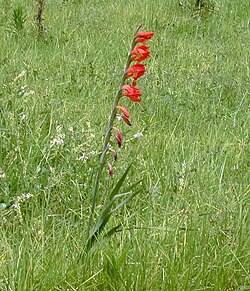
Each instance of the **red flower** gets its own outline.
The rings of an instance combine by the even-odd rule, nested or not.
[[[121,110],[123,114],[119,116],[129,125],[130,127],[131,125],[131,124],[129,120],[130,115],[126,108],[123,106],[118,106],[120,105],[116,106],[116,108]]]
[[[127,110],[124,106],[118,106],[120,105],[116,106],[116,108],[121,110],[126,117],[129,118],[130,116],[129,112]]]
[[[141,42],[145,44],[145,43],[153,37],[154,33],[152,32],[139,32],[136,34],[137,40],[137,42]]]
[[[116,138],[118,145],[119,149],[121,147],[122,143],[122,139],[123,139],[121,131],[117,128],[115,128],[116,132]]]
[[[122,91],[122,96],[126,96],[130,98],[131,101],[136,102],[140,102],[141,100],[140,95],[141,97],[141,92],[139,88],[135,88],[134,86],[129,85],[125,85],[122,87],[123,93]]]
[[[149,46],[141,45],[143,46],[138,46],[133,50],[132,51],[132,60],[139,62],[140,62],[150,57]]]
[[[124,116],[126,115],[121,115],[121,117],[124,121],[124,122],[130,126],[132,125],[128,118],[129,117]]]
[[[143,75],[144,75],[146,68],[145,70],[145,65],[143,64],[136,64],[132,66],[127,70],[127,76],[133,78],[134,80],[132,84],[134,87],[136,84],[136,80],[142,76]]]
[[[117,152],[115,150],[111,149],[110,150],[113,156],[115,161],[117,160]]]
[[[107,163],[108,167],[108,171],[110,177],[111,176],[113,175],[113,169],[111,164],[109,163]]]

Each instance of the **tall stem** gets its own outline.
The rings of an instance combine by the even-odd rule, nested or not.
[[[104,139],[100,161],[98,172],[97,172],[93,189],[92,194],[92,202],[89,220],[88,225],[87,234],[88,238],[90,234],[90,228],[92,224],[95,207],[96,203],[97,193],[99,186],[100,178],[105,164],[105,160],[106,154],[108,150],[114,122],[116,115],[117,110],[116,107],[122,95],[122,88],[125,83],[127,76],[127,71],[132,61],[131,58],[132,51],[134,48],[136,44],[136,35],[139,30],[141,26],[141,24],[135,31],[132,43],[131,44],[131,48],[129,52],[124,70],[120,84],[116,94],[114,102],[112,107],[112,111],[109,120]]]

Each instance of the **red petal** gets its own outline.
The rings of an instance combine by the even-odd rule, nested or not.
[[[121,117],[125,122],[127,124],[130,126],[132,125],[128,118],[124,115],[121,115]]]
[[[113,169],[111,164],[110,163],[106,164],[108,165],[108,170],[109,176],[112,176],[113,174]]]
[[[140,89],[130,85],[124,85],[122,88],[123,91],[122,96],[133,97],[133,96],[137,97],[141,96],[141,92]]]
[[[136,80],[142,76],[143,75],[144,75],[146,68],[145,70],[145,65],[143,64],[138,64],[138,63],[130,67],[127,71],[127,72],[128,77],[134,78]]]
[[[141,102],[141,98],[136,96],[128,96],[129,99],[134,102]]]
[[[133,50],[132,51],[132,58],[134,61],[141,62],[141,61],[150,57],[149,46],[141,45],[143,46],[138,46]]]
[[[113,155],[115,162],[117,159],[117,152],[114,150],[112,150],[112,155]]]
[[[126,117],[129,118],[130,116],[130,115],[126,108],[123,106],[118,105],[117,107],[116,105],[116,108],[121,110]]]
[[[122,139],[123,139],[121,131],[117,128],[115,128],[116,132],[116,138],[118,145],[118,147],[121,147],[122,143]]]
[[[155,32],[138,32],[136,35],[137,39],[138,37],[137,42],[140,42],[145,43],[153,37],[154,33]]]

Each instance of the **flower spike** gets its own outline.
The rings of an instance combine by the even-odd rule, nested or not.
[[[88,251],[92,248],[93,244],[97,241],[102,228],[106,226],[104,222],[96,228],[96,223],[98,224],[99,219],[107,208],[107,205],[111,205],[114,198],[115,192],[119,190],[129,170],[130,166],[127,169],[117,184],[107,201],[106,201],[102,195],[101,202],[104,202],[104,208],[97,218],[97,222],[94,224],[94,219],[96,212],[96,205],[98,200],[98,193],[100,186],[100,180],[104,167],[107,166],[109,176],[113,176],[113,168],[111,163],[107,162],[106,156],[107,152],[111,152],[116,162],[117,157],[117,153],[115,149],[110,148],[110,141],[113,135],[115,136],[119,149],[122,145],[123,138],[122,133],[118,128],[114,127],[117,115],[117,111],[120,110],[121,112],[119,116],[125,123],[131,126],[130,119],[129,121],[130,115],[127,109],[123,106],[119,105],[119,102],[124,95],[134,102],[141,102],[141,90],[136,87],[137,80],[145,74],[145,65],[140,63],[144,60],[150,57],[149,47],[145,44],[153,37],[154,33],[152,32],[139,32],[140,25],[136,30],[133,36],[133,41],[132,41],[125,67],[118,89],[113,102],[112,109],[109,119],[105,135],[100,158],[100,162],[92,192],[92,200],[90,214],[86,233],[87,235],[86,245]],[[131,199],[127,198],[120,203],[121,207]],[[128,78],[132,78],[132,83],[128,82]],[[139,136],[139,133],[133,136],[135,138]],[[131,65],[132,61],[136,64]],[[106,224],[110,216],[109,214]]]

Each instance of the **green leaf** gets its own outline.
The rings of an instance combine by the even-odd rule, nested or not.
[[[119,230],[121,226],[121,224],[118,224],[118,225],[114,227],[105,234],[104,237],[111,237],[115,232],[116,234],[117,230]]]
[[[140,190],[134,193],[130,193],[132,189],[138,185],[141,181],[141,180],[128,187],[124,193],[122,193],[118,194],[123,184],[126,177],[131,166],[131,164],[126,170],[112,191],[109,197],[109,201],[107,203],[104,207],[104,208],[98,216],[95,224],[92,231],[91,231],[86,244],[88,250],[92,247],[97,238],[103,230],[106,225],[108,222],[112,214],[117,210],[121,208],[127,203],[136,195],[143,190]],[[123,197],[126,196],[126,198],[124,199],[112,210],[113,205],[117,199]],[[104,236],[110,236],[115,232],[116,228],[109,230],[109,232]]]
[[[121,208],[126,204],[131,201],[133,197],[140,193],[142,190],[142,189],[138,190],[137,192],[133,193],[128,197],[122,201],[122,202],[118,204],[112,212],[112,213]]]
[[[112,191],[109,197],[109,201],[110,200],[119,192],[122,185],[130,169],[132,164],[130,164],[120,179],[113,190]]]

